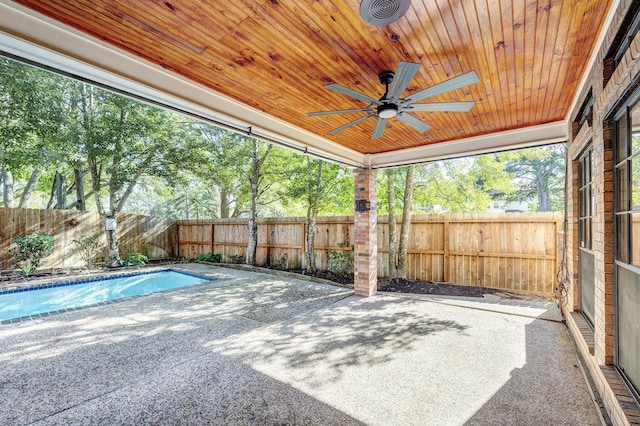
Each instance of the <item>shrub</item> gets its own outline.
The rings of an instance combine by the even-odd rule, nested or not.
[[[328,271],[335,273],[349,273],[353,272],[354,264],[354,257],[352,251],[340,251],[328,250]],[[341,248],[347,247],[350,244],[347,242],[342,242],[337,244]],[[350,248],[353,250],[353,247]]]
[[[195,260],[198,261],[209,261],[211,258],[213,254],[210,252],[209,252],[205,254],[200,253],[196,256]]]
[[[245,256],[243,255],[231,255],[227,256],[228,263],[241,264],[245,262]]]
[[[138,266],[145,265],[148,261],[148,257],[141,253],[128,253],[124,263],[125,266]]]
[[[222,254],[218,253],[213,253],[209,252],[205,254],[198,254],[194,260],[199,261],[219,263],[222,261]]]
[[[276,265],[275,264],[276,269],[286,270],[288,267],[288,253],[284,253],[279,259]]]
[[[17,245],[18,249],[11,249],[7,250],[7,254],[18,261],[16,268],[21,270],[24,276],[27,276],[34,272],[38,267],[41,259],[51,254],[54,246],[54,240],[52,236],[41,232],[36,233],[32,233],[22,236],[17,236],[12,239],[13,243]]]
[[[85,262],[87,269],[90,269],[96,256],[102,252],[103,246],[100,235],[95,235],[81,234],[80,236],[71,241],[74,247],[74,251],[77,251],[80,258]]]

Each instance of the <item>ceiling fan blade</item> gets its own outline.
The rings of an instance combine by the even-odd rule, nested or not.
[[[357,124],[369,118],[374,116],[374,114],[372,113],[365,116],[359,118],[344,125],[330,131],[329,134],[335,134],[344,130],[347,128]]]
[[[414,102],[433,96],[452,90],[467,86],[468,85],[479,82],[480,80],[475,71],[471,71],[455,77],[415,93],[405,99],[405,104]]]
[[[335,84],[324,85],[324,88],[338,92],[346,95],[372,104],[378,105],[381,103],[375,99],[356,91],[341,85],[333,83]]]
[[[378,138],[382,136],[386,125],[387,119],[379,117],[371,137],[372,140]]]
[[[361,108],[359,109],[335,110],[331,111],[323,111],[313,112],[307,113],[307,116],[319,116],[335,114],[351,113],[358,112],[366,112],[371,110],[368,108]]]
[[[421,65],[416,63],[402,61],[399,64],[393,80],[390,85],[387,97],[391,102],[396,102],[414,77]]]
[[[396,117],[400,120],[414,128],[418,132],[422,133],[430,129],[431,127],[430,125],[406,113],[399,113]]]
[[[447,102],[437,103],[415,104],[407,105],[405,108],[406,111],[445,111],[462,112],[466,112],[470,111],[475,104],[472,100],[471,102]]]

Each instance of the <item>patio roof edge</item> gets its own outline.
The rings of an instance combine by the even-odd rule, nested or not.
[[[385,168],[416,164],[460,157],[476,155],[566,142],[568,135],[568,126],[565,120],[556,122],[468,138],[386,153],[371,155],[370,159],[372,168]]]

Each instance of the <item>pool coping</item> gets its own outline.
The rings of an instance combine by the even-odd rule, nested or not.
[[[17,293],[31,291],[48,288],[69,286],[104,280],[108,280],[167,271],[173,271],[208,280],[190,287],[207,284],[212,282],[216,279],[212,274],[208,273],[199,274],[176,265],[177,266],[162,266],[142,268],[136,270],[105,272],[81,276],[69,277],[64,279],[48,278],[43,279],[21,285],[14,285],[10,287],[5,285],[0,286],[0,295]],[[181,289],[179,288],[172,288],[174,289],[161,290],[149,293],[124,297],[117,299],[93,303],[76,307],[68,308],[14,318],[6,319],[0,321],[0,325],[13,324],[39,320],[54,315],[82,310],[99,306],[103,306],[124,301],[147,296],[151,294],[161,293]]]

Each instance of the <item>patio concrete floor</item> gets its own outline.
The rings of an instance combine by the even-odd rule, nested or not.
[[[556,306],[550,303],[407,297],[383,294],[368,298],[354,297],[349,289],[283,277],[198,265],[184,266],[217,277],[215,282],[48,317],[42,322],[0,325],[0,424],[76,424],[369,425],[600,425],[600,420],[578,364],[577,356],[563,324],[534,318],[539,315],[559,318]]]

